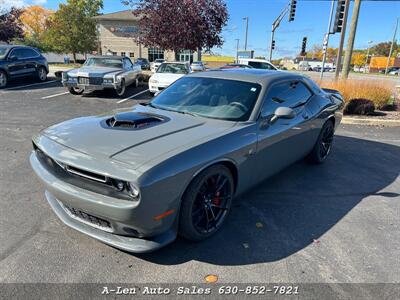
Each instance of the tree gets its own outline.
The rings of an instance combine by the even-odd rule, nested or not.
[[[351,64],[358,67],[364,66],[366,63],[366,54],[362,52],[353,52],[353,54],[351,60]]]
[[[74,61],[76,61],[76,53],[86,53],[97,49],[97,38],[96,21],[92,18],[98,14],[100,9],[103,8],[103,0],[67,0],[67,4],[60,4],[58,10],[49,19],[50,25],[44,36],[45,43],[54,51],[60,53],[72,53]]]
[[[127,1],[122,1],[125,5],[129,5],[136,8],[132,13],[140,18],[138,22],[139,30],[139,38],[141,43],[148,47],[158,47],[163,49],[176,51],[185,50],[190,50],[195,51],[200,48],[210,49],[215,46],[221,47],[223,43],[221,35],[222,28],[226,25],[228,18],[228,14],[226,5],[223,0],[137,0],[129,0]]]
[[[8,43],[15,39],[22,38],[23,36],[23,32],[19,18],[23,10],[13,7],[8,11],[0,11],[0,41]]]
[[[44,41],[44,35],[49,28],[50,24],[50,17],[55,13],[51,10],[46,9],[40,6],[30,6],[24,10],[19,19],[21,21],[24,32],[24,43],[31,46],[38,48],[42,50],[47,50]]]
[[[375,45],[370,49],[370,53],[375,55],[376,56],[386,56],[386,58],[389,54],[391,45],[391,42],[382,42]],[[393,46],[393,54],[395,55],[400,49],[399,45],[395,42]]]

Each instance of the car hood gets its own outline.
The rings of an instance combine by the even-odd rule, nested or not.
[[[151,76],[152,81],[153,80],[157,80],[160,84],[164,84],[168,85],[171,84],[180,78],[184,76],[185,76],[185,74],[181,74],[165,73],[156,73]]]
[[[154,160],[161,155],[171,152],[179,148],[183,151],[197,144],[220,134],[224,131],[233,126],[233,122],[210,120],[204,118],[156,109],[139,105],[132,109],[115,111],[110,114],[73,119],[50,127],[42,132],[43,135],[60,144],[94,158],[98,157],[100,159],[108,158],[129,164],[136,169],[148,161]],[[105,125],[105,121],[117,115],[126,112],[130,112],[142,114],[148,116],[158,116],[166,120],[156,125],[132,130],[111,128]]]
[[[88,67],[83,67],[76,69],[75,69],[68,71],[68,75],[73,76],[92,77],[96,77],[103,76],[107,74],[118,73],[122,71],[123,70],[119,68],[103,67],[92,67],[86,66]]]

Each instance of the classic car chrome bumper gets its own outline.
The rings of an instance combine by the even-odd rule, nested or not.
[[[160,221],[150,220],[144,216],[142,209],[145,209],[148,213],[149,207],[140,207],[141,205],[133,201],[121,200],[104,195],[98,194],[70,184],[60,179],[54,175],[40,162],[34,150],[30,156],[30,162],[33,169],[37,175],[45,185],[46,190],[45,195],[48,202],[58,217],[67,225],[96,239],[120,249],[131,252],[140,253],[153,251],[175,240],[177,234],[176,219],[171,226],[166,224],[161,225]]]
[[[79,83],[75,80],[62,80],[62,85],[65,87],[70,88],[70,87],[82,89],[87,90],[95,90],[112,89],[116,89],[120,87],[120,82],[108,83],[95,84],[85,83]]]

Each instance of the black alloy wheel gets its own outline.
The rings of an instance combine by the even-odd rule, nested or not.
[[[226,219],[230,210],[234,193],[234,184],[232,176],[228,168],[222,165],[215,165],[202,172],[191,184],[185,194],[182,205],[180,224],[180,234],[190,240],[198,241],[209,237],[219,230]]]
[[[308,158],[309,162],[316,164],[319,164],[324,162],[330,153],[331,151],[334,135],[334,125],[332,121],[328,120],[323,126],[321,130],[317,141],[313,149],[307,158]]]

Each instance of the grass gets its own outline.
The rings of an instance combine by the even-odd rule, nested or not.
[[[353,99],[367,99],[372,101],[377,109],[382,109],[388,104],[391,99],[391,97],[394,93],[393,86],[387,82],[376,80],[363,80],[349,79],[346,81],[341,80],[337,82],[322,82],[321,87],[325,88],[329,88],[337,90],[342,94],[344,98],[346,103]]]

